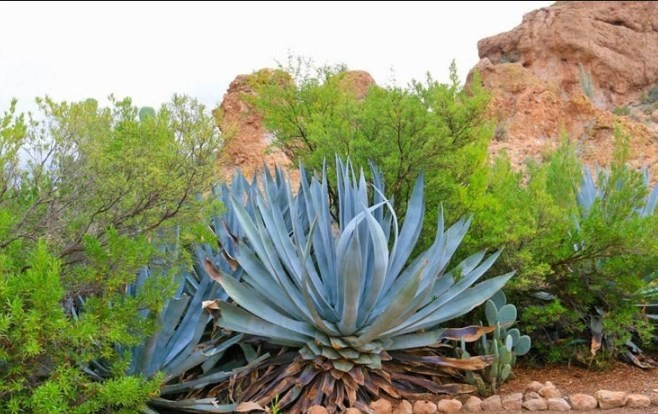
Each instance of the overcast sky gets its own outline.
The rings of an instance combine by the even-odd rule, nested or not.
[[[437,80],[446,80],[450,60],[456,59],[462,81],[468,71],[478,60],[476,43],[479,39],[512,29],[520,23],[525,13],[552,3],[546,1],[470,2],[294,3],[290,2],[146,3],[0,3],[0,110],[4,109],[12,97],[18,98],[22,109],[32,109],[33,97],[48,95],[58,100],[77,100],[92,97],[102,100],[112,92],[118,97],[131,96],[137,105],[158,106],[174,93],[184,93],[198,98],[212,108],[219,103],[231,80],[237,75],[286,61],[289,53],[313,58],[316,63],[345,63],[351,69],[362,69],[371,73],[377,82],[405,84],[413,78],[421,79],[428,70]]]

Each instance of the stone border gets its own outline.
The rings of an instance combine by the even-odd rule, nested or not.
[[[604,410],[614,408],[647,408],[653,405],[658,407],[658,392],[649,396],[642,394],[629,394],[619,391],[599,390],[593,395],[579,393],[568,396],[563,396],[559,389],[550,381],[543,384],[535,380],[526,387],[525,393],[515,393],[502,396],[494,395],[483,400],[475,396],[471,396],[463,403],[456,399],[442,399],[438,403],[420,400],[413,403],[403,399],[393,410],[393,404],[384,398],[370,403],[370,408],[374,414],[455,414],[461,412],[478,412],[487,411],[494,412],[527,410],[528,411],[591,411],[597,409]],[[314,406],[309,409],[308,414],[328,414],[327,408],[320,406]],[[362,414],[357,408],[350,408],[345,411],[346,414]]]

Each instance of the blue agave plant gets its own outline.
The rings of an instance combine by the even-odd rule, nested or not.
[[[295,350],[268,361],[262,367],[265,375],[246,389],[243,398],[267,405],[279,395],[278,406],[291,413],[304,412],[313,404],[325,404],[331,412],[351,406],[367,410],[367,401],[383,392],[393,397],[411,396],[419,392],[452,393],[473,389],[464,384],[445,384],[443,369],[482,369],[492,361],[488,356],[459,359],[443,357],[436,348],[448,339],[473,341],[495,328],[475,326],[457,329],[443,328],[445,323],[466,313],[487,300],[505,284],[512,274],[492,278],[475,284],[498,258],[498,252],[488,256],[484,251],[472,255],[448,272],[449,261],[469,227],[470,219],[463,219],[445,229],[443,214],[439,215],[436,237],[430,248],[411,257],[421,230],[424,214],[423,179],[419,176],[409,202],[401,228],[390,201],[384,197],[381,177],[374,171],[375,186],[370,191],[362,171],[357,180],[350,164],[337,160],[337,210],[332,217],[326,172],[319,178],[311,177],[300,167],[301,187],[296,197],[288,190],[285,209],[256,193],[251,211],[238,199],[232,199],[231,204],[244,236],[238,240],[234,258],[244,270],[241,280],[237,280],[207,261],[208,272],[220,283],[233,301],[217,301],[221,316],[218,323],[222,328],[265,338],[270,343],[291,347]]]

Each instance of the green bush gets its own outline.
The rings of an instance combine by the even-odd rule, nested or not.
[[[625,353],[625,345],[631,338],[647,340],[652,328],[633,298],[647,284],[642,278],[658,267],[658,225],[656,215],[640,215],[647,201],[648,188],[640,173],[632,170],[624,164],[625,144],[619,143],[616,160],[608,173],[599,175],[596,195],[586,207],[583,202],[586,179],[574,146],[565,143],[542,164],[529,166],[527,178],[513,171],[504,155],[496,161],[487,180],[487,192],[472,197],[474,214],[473,231],[464,242],[464,247],[470,249],[502,245],[506,248],[495,266],[497,270],[518,269],[518,276],[511,281],[505,292],[520,306],[521,327],[533,337],[536,354],[541,360],[549,361],[578,359],[589,364],[594,355],[618,356]],[[597,353],[601,341],[605,352]]]
[[[645,104],[654,104],[652,103],[658,102],[658,86],[655,86],[643,96],[642,102]]]
[[[459,85],[454,62],[450,69],[450,84],[441,84],[428,76],[425,82],[413,82],[406,87],[372,85],[364,96],[357,96],[349,87],[344,66],[315,68],[299,63],[289,65],[269,77],[257,74],[252,77],[253,85],[258,94],[248,98],[263,113],[265,126],[276,136],[273,143],[296,161],[300,161],[311,170],[320,170],[325,160],[331,160],[335,155],[348,156],[356,165],[367,166],[370,161],[379,166],[388,186],[387,191],[396,202],[398,210],[402,213],[413,188],[415,175],[423,171],[429,191],[427,195],[426,229],[431,228],[442,202],[449,215],[447,219],[453,221],[468,212],[463,201],[465,189],[477,184],[475,176],[486,169],[487,146],[493,135],[493,125],[487,118],[488,93],[484,90],[477,74],[468,89]],[[427,247],[433,238],[431,232],[427,231],[422,236],[421,247]],[[330,187],[331,194],[334,199],[337,191]],[[284,69],[292,78],[282,74]]]
[[[174,271],[190,262],[187,256],[176,258],[161,253],[152,242],[164,238],[176,223],[189,230],[182,236],[186,245],[207,235],[200,220],[213,205],[194,197],[206,189],[215,172],[215,149],[219,143],[212,120],[194,100],[175,96],[171,103],[140,118],[130,100],[112,101],[110,107],[101,107],[92,99],[77,103],[57,103],[48,99],[38,100],[40,111],[36,116],[15,114],[15,101],[0,119],[0,335],[0,412],[66,412],[137,412],[148,397],[157,395],[161,378],[157,374],[151,379],[125,375],[127,356],[117,352],[118,348],[130,349],[155,330],[154,317],[141,317],[146,312],[156,316],[175,288],[171,276]],[[130,298],[124,294],[142,266],[157,263],[161,271]],[[107,381],[98,382],[83,369],[96,359],[104,359],[110,371]]]
[[[116,306],[111,310],[99,309],[93,313],[94,318],[71,319],[62,304],[66,299],[67,292],[61,277],[61,262],[49,252],[45,242],[41,240],[27,258],[31,266],[24,271],[8,266],[8,257],[0,252],[0,272],[4,275],[0,282],[0,391],[0,405],[2,412],[13,413],[28,411],[38,413],[72,412],[89,413],[110,409],[114,412],[132,413],[145,406],[146,398],[157,395],[160,377],[147,382],[140,377],[122,376],[121,359],[115,356],[112,377],[105,383],[92,382],[80,368],[97,355],[111,356],[113,342],[134,346],[140,338],[139,333],[148,330],[147,324],[134,324],[141,302],[133,301]],[[106,318],[104,313],[112,313]]]
[[[628,116],[630,113],[630,108],[626,105],[622,106],[616,107],[612,111],[614,115],[621,116]]]
[[[594,87],[590,71],[586,72],[583,65],[579,63],[579,80],[581,88],[584,94],[592,101],[594,97]]]

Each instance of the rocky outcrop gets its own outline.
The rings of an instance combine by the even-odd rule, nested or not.
[[[557,147],[564,135],[579,142],[582,159],[588,164],[606,166],[612,161],[616,129],[630,137],[630,162],[634,167],[649,166],[654,180],[658,179],[658,2],[582,2],[574,1],[558,3],[526,14],[522,23],[511,31],[481,40],[477,47],[481,59],[469,76],[471,82],[476,71],[480,74],[483,84],[491,93],[490,113],[496,124],[490,152],[494,155],[505,149],[515,166],[521,168],[527,159],[541,159],[545,153]],[[215,112],[216,119],[226,141],[221,160],[225,178],[229,178],[238,167],[249,176],[263,165],[291,166],[285,154],[270,145],[273,137],[264,127],[261,116],[244,97],[254,94],[253,81],[291,82],[290,76],[279,71],[265,69],[250,75],[240,75],[231,84],[220,107]],[[361,99],[375,82],[367,72],[351,71],[341,74],[340,84]]]
[[[220,106],[213,111],[216,124],[222,132],[224,143],[219,161],[223,179],[230,180],[236,170],[240,169],[249,180],[254,173],[262,168],[264,164],[271,168],[276,165],[288,170],[293,183],[297,183],[296,170],[286,168],[291,166],[290,160],[284,153],[276,148],[270,146],[273,136],[265,129],[262,116],[254,106],[248,102],[248,97],[255,94],[253,86],[254,82],[270,81],[283,82],[290,82],[290,77],[285,72],[269,69],[263,69],[250,75],[239,75],[231,83]]]
[[[490,60],[492,64],[515,63],[528,70],[541,80],[555,82],[560,91],[569,98],[581,93],[579,64],[583,66],[585,73],[590,73],[595,91],[593,100],[598,107],[609,109],[635,100],[658,80],[658,3],[645,1],[610,2],[590,2],[571,1],[557,3],[549,7],[540,9],[524,15],[522,24],[509,32],[478,41],[479,56]]]
[[[552,6],[528,13],[521,24],[511,31],[481,40],[478,44],[480,61],[468,77],[472,80],[474,71],[479,72],[484,85],[492,94],[490,111],[497,124],[491,150],[493,154],[505,149],[515,165],[520,166],[528,158],[539,159],[546,152],[556,147],[564,133],[581,143],[582,156],[587,164],[607,165],[611,161],[615,127],[631,136],[631,162],[637,166],[649,165],[658,176],[658,125],[651,116],[655,103],[647,99],[658,85],[658,3],[646,2],[558,2]],[[588,90],[585,84],[591,80],[592,89]]]

